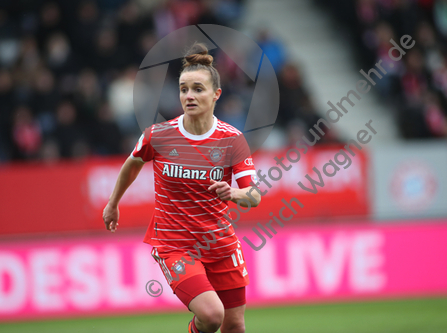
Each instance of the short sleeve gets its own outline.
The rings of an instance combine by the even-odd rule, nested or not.
[[[246,160],[248,158],[250,158],[251,152],[250,153],[250,148],[247,143],[243,134],[241,133],[238,135],[233,137],[232,145],[231,160],[231,165],[233,168]]]
[[[233,166],[233,170],[234,178],[238,184],[239,188],[244,188],[250,186],[250,182],[254,182],[255,183],[257,182],[256,177],[256,170],[251,156],[250,156],[243,161]]]
[[[142,134],[130,156],[133,159],[139,160],[143,162],[147,162],[152,160],[154,158],[155,152],[155,151],[151,144],[152,130],[145,130],[147,131],[143,134]]]
[[[250,149],[247,143],[243,134],[238,134],[240,135],[236,136],[232,144],[233,147],[232,152],[231,164],[234,177],[238,184],[239,188],[242,188],[250,186],[249,184],[252,179],[252,176],[256,175],[255,167],[251,156]]]

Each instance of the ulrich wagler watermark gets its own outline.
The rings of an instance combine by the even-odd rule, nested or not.
[[[372,86],[376,86],[376,81],[382,79],[388,73],[382,65],[382,58],[366,73],[362,68],[359,72],[366,80],[362,79],[358,80],[354,89],[349,90],[345,96],[335,105],[330,101],[326,102],[330,107],[325,117],[320,118],[308,132],[313,136],[311,141],[304,134],[302,139],[296,142],[296,148],[289,149],[286,153],[286,157],[275,157],[276,166],[272,166],[265,175],[261,169],[256,172],[259,179],[256,183],[251,183],[252,187],[247,194],[253,200],[252,191],[257,191],[262,197],[267,194],[268,190],[261,191],[257,186],[262,183],[270,189],[272,188],[272,183],[280,180],[285,172],[289,171],[294,163],[300,162],[301,154],[306,154],[309,147],[314,146],[326,132],[321,128],[321,124],[325,125],[326,130],[330,129],[334,123],[338,122],[348,111],[347,106],[355,107],[353,97],[360,101],[363,95],[369,92]],[[350,139],[340,151],[321,168],[326,177],[334,177],[340,170],[341,165],[345,170],[351,165],[352,161],[349,155],[355,156],[354,146],[358,151],[362,149],[362,145],[369,143],[377,131],[372,124],[374,120],[370,120],[365,124],[365,128],[359,130],[355,139]],[[289,221],[297,212],[297,208],[305,207],[297,198],[293,197],[289,201],[282,199],[284,206],[279,210],[280,221],[272,212],[268,215],[273,217],[266,225],[269,231],[260,223],[252,229],[261,241],[260,245],[256,246],[245,235],[243,239],[253,249],[258,251],[266,244],[266,240],[257,227],[263,231],[270,238],[278,232],[270,225],[275,221],[281,228],[285,225],[281,222]],[[415,44],[411,36],[405,35],[400,38],[400,46],[391,38],[390,43],[394,46],[389,49],[388,55],[391,60],[395,62],[400,61],[405,54],[405,50],[411,49]],[[247,213],[251,208],[250,201],[242,199],[237,202],[237,209],[230,208],[224,218],[236,228],[242,213]],[[297,183],[300,188],[314,194],[318,193],[317,186],[322,187],[326,185],[319,169],[314,166],[313,170],[318,176],[318,181],[307,174],[305,178],[309,181],[310,188],[301,181]],[[288,208],[292,214],[285,217],[283,211]],[[233,212],[237,215],[236,219],[231,219],[228,215]],[[394,62],[388,62],[390,68],[394,67]],[[290,162],[289,166],[284,163],[285,158]],[[393,55],[393,51],[398,51],[398,56]],[[240,202],[244,202],[247,207],[242,207]],[[297,149],[303,149],[302,153]],[[223,225],[218,221],[219,226]]]

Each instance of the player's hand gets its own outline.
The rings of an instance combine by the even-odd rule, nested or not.
[[[105,224],[107,230],[110,230],[111,232],[115,232],[117,228],[118,224],[119,216],[119,211],[118,207],[115,207],[109,204],[107,204],[103,212],[103,220]]]
[[[212,185],[208,188],[208,191],[215,191],[218,196],[222,200],[228,201],[233,199],[233,190],[228,183],[224,181],[220,182],[217,182],[211,179],[211,181],[210,179]]]

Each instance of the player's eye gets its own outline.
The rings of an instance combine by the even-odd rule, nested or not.
[[[198,92],[202,92],[202,89],[201,88],[197,88],[196,91]]]
[[[181,90],[182,93],[185,93],[186,91],[185,87],[184,89],[183,87]]]

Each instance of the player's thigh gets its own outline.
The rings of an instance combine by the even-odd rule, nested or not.
[[[206,291],[193,298],[189,304],[189,308],[198,318],[198,319],[206,324],[220,324],[224,318],[224,308],[222,303],[215,291]]]
[[[245,313],[246,305],[242,305],[234,308],[225,309],[225,314],[223,322],[221,326],[221,333],[238,332],[245,332],[245,321],[244,317]]]
[[[159,255],[156,249],[152,254],[160,266],[172,290],[185,306],[196,315],[199,320],[205,324],[214,326],[215,325],[220,326],[224,316],[224,307],[219,297],[208,279],[204,265],[200,260],[192,260],[188,254],[184,253],[174,253],[163,255]]]

